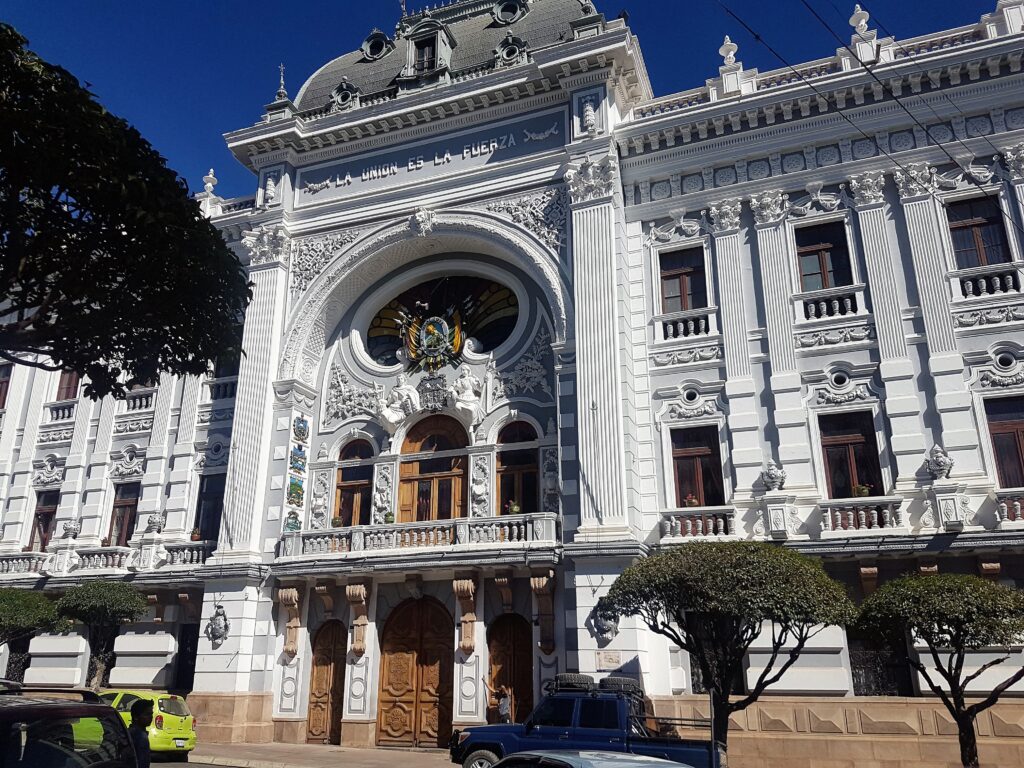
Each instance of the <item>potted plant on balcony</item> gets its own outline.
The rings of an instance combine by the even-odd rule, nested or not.
[[[691,492],[684,498],[684,505],[687,507],[696,507],[700,506],[700,501]]]
[[[506,502],[504,506],[504,510],[505,514],[518,514],[522,512],[521,506],[515,499],[511,499]]]
[[[109,547],[110,545],[110,540],[107,536],[107,538],[103,538],[101,541],[101,547]]]
[[[390,510],[385,513],[384,518],[384,522],[387,524],[391,524],[395,522],[395,517],[393,511]]]
[[[338,528],[342,527],[343,521],[340,516],[336,516],[331,518],[331,528]]]
[[[201,533],[199,528],[195,527],[191,532],[190,537],[191,541],[196,542],[201,541]]]
[[[871,495],[872,486],[865,484],[856,484],[852,486],[853,495],[856,497],[867,497]]]

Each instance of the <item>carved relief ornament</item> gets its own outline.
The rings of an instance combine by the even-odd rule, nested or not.
[[[353,654],[359,657],[364,655],[366,648],[366,630],[368,625],[367,608],[370,586],[365,582],[356,582],[346,585],[346,599],[352,609],[352,643],[351,650]]]
[[[133,444],[128,444],[119,452],[113,453],[110,473],[112,477],[121,479],[140,476],[144,474],[144,464],[145,452]]]
[[[487,210],[507,217],[532,233],[556,254],[563,246],[567,217],[567,196],[564,189],[558,188],[543,191],[522,197],[494,202],[487,205]]]
[[[60,485],[64,478],[64,473],[65,469],[63,461],[58,459],[57,455],[49,454],[40,462],[36,462],[36,470],[32,478],[32,485],[38,488]]]
[[[865,206],[877,204],[884,201],[885,175],[883,171],[876,170],[853,176],[849,180],[848,187],[853,196],[855,206]]]
[[[354,231],[343,232],[304,238],[296,242],[291,267],[291,288],[294,293],[300,293],[305,290],[335,256],[341,252],[343,248],[354,241],[358,233]]]
[[[378,413],[377,394],[371,389],[354,385],[339,364],[335,363],[332,367],[325,408],[324,421],[325,426],[345,421],[357,415],[374,416]]]
[[[242,244],[249,252],[251,266],[278,261],[287,264],[289,259],[290,243],[286,230],[280,225],[264,225],[254,230],[245,232],[242,238]]]
[[[1024,180],[1024,141],[1014,146],[1007,149],[1001,154],[1013,181],[1020,181]]]
[[[742,204],[740,199],[722,200],[709,208],[709,214],[713,227],[713,231],[718,234],[739,229]]]
[[[617,169],[615,160],[608,154],[595,161],[588,157],[570,166],[565,175],[573,203],[585,202],[612,195],[616,181]]]
[[[460,640],[459,647],[462,652],[468,656],[473,654],[475,650],[475,624],[476,620],[475,607],[475,581],[473,576],[453,579],[453,590],[459,605],[460,621]]]
[[[555,576],[554,571],[550,569],[536,571],[531,575],[530,582],[537,606],[537,614],[540,632],[539,647],[542,652],[549,655],[555,651],[555,641],[553,607],[554,580]]]
[[[298,630],[301,625],[300,612],[300,603],[299,590],[294,587],[285,587],[277,589],[277,598],[280,605],[286,610],[288,618],[285,631],[285,642],[283,650],[287,656],[294,658],[298,650]]]
[[[749,200],[756,224],[762,225],[778,223],[784,219],[789,209],[788,196],[779,190],[768,190],[755,195]]]

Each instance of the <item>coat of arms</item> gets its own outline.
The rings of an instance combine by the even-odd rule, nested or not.
[[[403,320],[403,333],[405,349],[411,369],[433,372],[444,366],[457,360],[461,354],[464,342],[464,337],[461,312],[454,308],[449,310],[447,316],[434,315],[424,318],[416,316],[406,316]]]

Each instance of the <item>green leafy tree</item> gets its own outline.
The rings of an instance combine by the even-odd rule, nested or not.
[[[996,703],[1002,694],[1024,677],[1021,655],[1012,653],[1011,646],[1024,642],[1024,592],[970,575],[954,574],[907,575],[886,583],[863,602],[859,622],[861,627],[874,636],[904,650],[905,661],[919,673],[933,693],[941,700],[957,724],[962,766],[976,768],[979,762],[975,723],[978,714]],[[967,690],[981,675],[1015,657],[1012,673],[969,704]],[[967,653],[992,648],[1006,649],[968,673],[964,673]],[[926,649],[920,656],[913,651],[914,643],[923,644]]]
[[[166,166],[164,158],[127,122],[107,112],[70,72],[44,61],[25,47],[27,41],[8,25],[0,24],[0,315],[0,358],[51,370],[70,369],[87,378],[86,394],[123,396],[129,386],[155,380],[159,372],[202,375],[211,360],[240,348],[238,320],[251,297],[245,270],[189,194],[185,182]]]
[[[694,542],[643,559],[624,570],[596,610],[606,616],[638,616],[654,631],[663,635],[690,654],[691,662],[697,665],[712,703],[712,736],[726,765],[729,716],[750,706],[794,664],[809,640],[827,625],[847,625],[857,614],[842,586],[826,574],[819,561],[778,546],[756,542]],[[771,648],[764,666],[747,693],[734,700],[732,696],[733,683],[742,676],[744,659],[753,641],[769,632]]]
[[[0,588],[0,643],[9,645],[33,636],[38,633],[55,631],[61,629],[63,623],[57,614],[54,603],[41,592],[24,589],[8,588]]]
[[[91,659],[89,686],[97,691],[104,683],[114,657],[114,644],[122,624],[136,621],[143,616],[147,609],[147,602],[134,588],[123,582],[100,580],[94,580],[68,589],[56,604],[57,612],[61,617],[81,623],[86,627]]]

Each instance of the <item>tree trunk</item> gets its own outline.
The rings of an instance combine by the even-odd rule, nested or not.
[[[961,761],[963,768],[979,768],[979,760],[974,718],[970,716],[961,714],[957,718],[959,743],[960,747]]]
[[[717,751],[720,768],[727,768],[728,764],[727,755],[727,749],[729,721],[729,695],[724,696],[717,691],[711,690],[712,716],[711,720],[712,738],[712,747]]]

